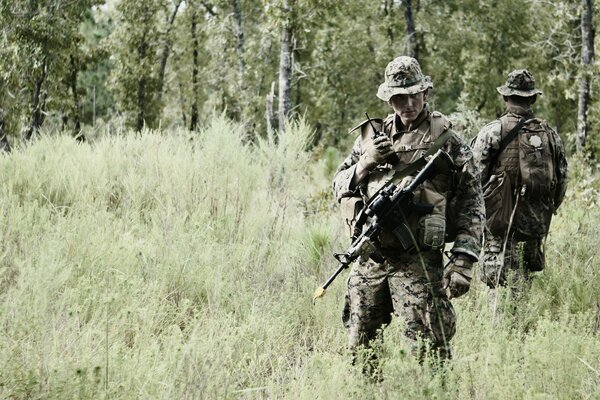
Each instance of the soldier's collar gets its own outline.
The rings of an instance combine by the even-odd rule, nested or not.
[[[533,112],[531,108],[532,107],[527,107],[527,108],[512,104],[507,104],[507,108],[506,109],[507,113],[510,113],[525,117],[533,117]]]
[[[426,120],[430,114],[428,108],[427,104],[425,104],[423,109],[416,119],[412,122],[411,126],[411,130],[414,130],[422,124],[422,122]],[[394,120],[394,127],[395,125],[394,134],[398,134],[410,131],[403,124],[399,115],[395,113]]]

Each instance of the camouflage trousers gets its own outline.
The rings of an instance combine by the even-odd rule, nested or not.
[[[486,234],[483,249],[483,254],[480,263],[480,276],[482,281],[490,288],[496,288],[499,286],[522,286],[523,282],[528,282],[532,272],[544,270],[545,260],[543,249],[543,238],[539,238],[532,240],[519,242],[512,237],[509,237],[506,244],[506,248],[503,255],[504,239],[500,236],[494,236]]]
[[[353,351],[360,346],[369,347],[370,343],[377,335],[379,329],[390,323],[392,314],[402,318],[406,324],[405,335],[411,345],[413,353],[422,361],[427,344],[443,359],[451,358],[450,341],[456,332],[456,316],[453,308],[442,287],[443,264],[442,253],[438,251],[431,251],[418,254],[408,255],[393,260],[387,259],[385,263],[379,264],[370,260],[356,264],[351,271],[349,276],[342,320],[348,331],[349,347]]]

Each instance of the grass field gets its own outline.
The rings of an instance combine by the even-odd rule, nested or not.
[[[386,330],[380,356],[385,380],[377,384],[364,379],[358,368],[351,367],[345,348],[346,336],[340,320],[345,274],[314,307],[310,301],[314,290],[337,267],[331,254],[347,245],[328,184],[341,153],[334,150],[305,152],[311,130],[300,123],[278,140],[245,144],[240,127],[219,118],[201,133],[177,132],[102,136],[83,145],[66,136],[43,136],[32,144],[0,157],[0,382],[0,399],[343,399],[600,399],[600,263],[598,255],[600,231],[600,184],[595,173],[580,160],[572,160],[568,196],[554,221],[548,241],[547,267],[518,304],[511,304],[501,292],[499,313],[491,313],[485,288],[477,282],[468,295],[454,302],[460,323],[453,343],[455,356],[445,383],[409,356],[402,338],[402,321],[395,320]]]

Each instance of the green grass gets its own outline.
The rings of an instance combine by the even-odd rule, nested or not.
[[[11,154],[0,156],[0,294],[0,398],[19,399],[190,399],[194,398],[389,399],[600,399],[600,268],[598,256],[600,185],[591,170],[575,166],[568,198],[554,221],[548,243],[547,268],[516,307],[503,304],[502,313],[491,315],[485,288],[477,282],[468,296],[455,301],[460,324],[453,342],[455,357],[445,383],[409,356],[402,338],[402,321],[396,320],[386,329],[380,354],[385,380],[377,385],[363,379],[359,370],[350,366],[340,317],[346,274],[342,275],[316,307],[310,303],[313,292],[336,267],[332,254],[347,245],[329,187],[338,151],[306,152],[311,130],[300,122],[276,142],[265,139],[253,144],[245,143],[239,126],[217,117],[213,125],[194,135],[187,132],[157,132],[101,137],[83,145],[66,136],[44,136]]]

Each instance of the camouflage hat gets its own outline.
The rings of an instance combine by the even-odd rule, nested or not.
[[[527,69],[513,70],[508,76],[506,83],[503,86],[497,87],[497,91],[504,96],[513,96],[513,95],[525,97],[533,96],[538,94],[542,94],[541,90],[535,88],[535,80],[532,74]]]
[[[397,94],[415,94],[424,91],[429,88],[434,88],[430,77],[423,75],[418,61],[414,58],[406,56],[400,56],[391,61],[387,66],[385,70],[385,81],[378,87],[377,97],[387,102],[393,96]]]

